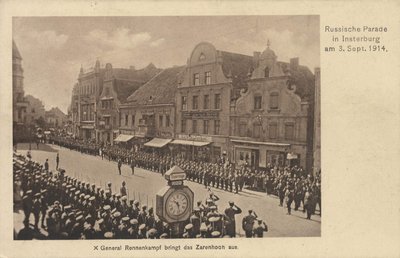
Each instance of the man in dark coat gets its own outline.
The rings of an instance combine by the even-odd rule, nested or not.
[[[226,208],[225,210],[225,214],[227,217],[228,218],[226,226],[226,234],[230,236],[231,237],[235,237],[236,233],[236,228],[235,215],[240,214],[241,214],[242,210],[237,206],[235,205],[233,201],[230,201],[229,204],[230,207]]]

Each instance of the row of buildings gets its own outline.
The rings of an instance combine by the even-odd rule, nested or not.
[[[57,106],[46,111],[43,102],[39,99],[31,95],[25,95],[24,86],[24,71],[22,67],[22,57],[14,41],[12,43],[12,66],[13,76],[12,80],[13,88],[13,134],[14,142],[17,142],[25,140],[35,131],[32,130],[36,127],[56,128],[63,128],[68,122],[68,117]]]
[[[293,58],[288,62],[279,61],[268,43],[264,52],[255,52],[252,56],[218,50],[210,43],[202,42],[195,46],[188,58],[186,65],[160,69],[151,64],[139,71],[133,67],[126,69],[114,68],[108,63],[103,68],[97,60],[94,67],[86,70],[81,68],[77,83],[74,85],[69,113],[72,134],[79,138],[100,143],[123,144],[136,148],[146,147],[191,159],[202,159],[210,161],[223,157],[237,164],[245,163],[253,167],[265,167],[269,164],[276,165],[298,165],[315,172],[320,170],[319,157],[320,147],[319,138],[319,68],[314,73],[308,68],[299,64],[299,58]]]

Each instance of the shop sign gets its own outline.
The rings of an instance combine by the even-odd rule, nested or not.
[[[190,135],[178,134],[177,137],[177,139],[192,141],[208,142],[212,142],[212,137],[203,136],[197,135]]]
[[[219,117],[219,112],[217,111],[185,111],[183,112],[182,113],[182,117],[186,119],[194,119],[198,118],[207,119],[214,119]]]

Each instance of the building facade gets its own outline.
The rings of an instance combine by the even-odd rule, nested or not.
[[[45,108],[43,102],[39,99],[31,95],[27,95],[25,98],[29,103],[26,113],[26,117],[27,124],[32,125],[37,125],[38,120],[41,119],[45,122],[45,115],[46,113]]]
[[[100,69],[100,62],[96,61],[94,68],[91,68],[86,71],[81,68],[78,79],[78,88],[79,92],[78,99],[78,114],[77,133],[77,137],[86,140],[96,141],[96,135],[97,115],[96,117],[97,109],[97,104],[103,87],[104,69]]]
[[[12,44],[12,69],[13,99],[13,135],[14,141],[18,141],[23,139],[27,137],[28,132],[26,126],[27,119],[26,114],[29,103],[25,98],[25,95],[23,82],[24,76],[23,77],[22,59],[21,55],[13,39]]]
[[[176,141],[172,142],[181,146],[180,150],[180,154],[186,158],[193,159],[195,158],[210,161],[214,161],[223,154],[229,154],[230,112],[230,106],[233,93],[235,89],[241,87],[241,83],[248,72],[252,64],[252,57],[218,50],[211,44],[203,41],[194,48],[188,60],[182,82],[179,83],[176,96],[176,120],[177,124],[175,134]]]
[[[291,59],[290,63],[278,62],[275,54],[268,45],[267,49],[262,53],[254,52],[254,67],[247,81],[247,89],[241,91],[240,96],[232,105],[231,115],[231,151],[233,159],[236,164],[246,164],[254,168],[272,166],[296,165],[309,168],[308,162],[312,156],[312,144],[310,144],[310,121],[312,117],[310,106],[310,98],[313,92],[314,77],[307,67],[300,66],[298,58]]]
[[[53,107],[48,111],[46,111],[45,118],[46,118],[46,122],[48,127],[63,129],[65,129],[65,127],[67,124],[68,120],[68,116],[57,107]]]
[[[80,84],[76,83],[73,88],[72,92],[71,101],[70,105],[68,109],[68,126],[67,130],[68,134],[73,136],[74,137],[78,137],[79,135],[79,120],[80,118],[79,113],[80,107],[79,109],[80,92],[79,85]]]
[[[120,105],[124,103],[126,99],[154,76],[160,71],[152,63],[143,69],[137,70],[133,67],[129,69],[113,68],[111,64],[106,64],[103,85],[103,89],[100,96],[98,104],[98,115],[99,123],[96,131],[98,142],[113,143],[114,139],[119,135],[119,128],[121,124],[121,117],[125,118],[124,114],[120,114]]]
[[[181,79],[184,67],[172,67],[161,71],[145,84],[127,98],[127,102],[120,106],[121,119],[120,122],[120,128],[121,136],[125,139],[132,139],[134,145],[138,148],[145,146],[157,148],[164,148],[174,137],[174,129],[176,124],[175,115],[175,97],[178,83]]]
[[[321,171],[321,110],[320,112],[321,106],[321,96],[320,91],[321,87],[320,82],[320,68],[316,68],[315,71],[315,82],[314,115],[314,123],[313,154],[313,173],[315,174]]]

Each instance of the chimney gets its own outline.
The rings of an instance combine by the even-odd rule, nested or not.
[[[297,69],[299,65],[299,58],[297,57],[295,58],[291,58],[290,61],[290,70],[297,70]]]
[[[253,53],[253,64],[254,62],[255,66],[258,66],[258,63],[260,58],[261,52],[255,51]]]

